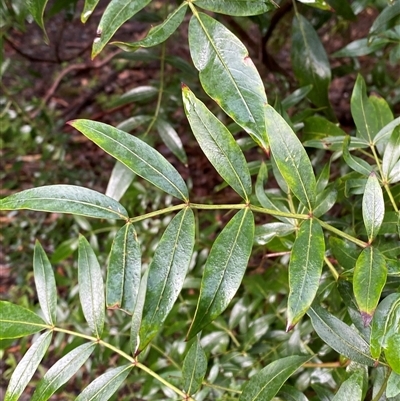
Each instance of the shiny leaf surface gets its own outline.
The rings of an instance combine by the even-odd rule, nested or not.
[[[183,86],[183,99],[186,115],[198,143],[208,159],[222,177],[241,197],[247,201],[252,191],[251,179],[246,160],[239,146],[229,131],[207,108],[202,102],[197,99],[187,86]]]
[[[38,240],[35,243],[33,267],[36,290],[40,305],[46,322],[50,325],[54,325],[56,321],[57,295],[56,284],[52,267],[46,254]]]
[[[325,249],[324,235],[321,227],[318,222],[308,219],[302,223],[291,252],[291,257],[289,267],[289,286],[290,290],[289,294],[287,312],[287,331],[292,329],[307,311],[313,301],[318,289],[322,271]]]
[[[141,273],[141,254],[140,245],[137,239],[137,235],[133,225],[128,223],[119,230],[113,242],[109,258],[106,286],[106,307],[112,309],[119,308],[131,314],[133,313],[139,289]]]
[[[238,124],[246,130],[263,149],[268,150],[268,143],[265,130],[264,113],[264,108],[267,103],[267,98],[261,77],[249,56],[247,50],[237,37],[230,32],[225,26],[203,13],[199,13],[192,17],[189,26],[189,43],[192,60],[199,71],[200,81],[206,93]]]
[[[217,1],[213,0],[196,0],[195,5],[204,9],[218,13],[235,16],[251,16],[261,14],[269,11],[275,8],[276,4],[270,0],[253,0],[249,2],[248,1],[226,0],[221,0]]]
[[[166,192],[184,201],[188,201],[188,190],[186,185],[179,173],[175,169],[161,154],[141,140],[120,130],[105,124],[88,120],[75,120],[68,123],[75,128],[95,143],[105,151],[125,165],[135,173]]]
[[[291,375],[312,357],[306,356],[290,356],[288,357],[282,358],[271,363],[254,375],[244,387],[238,401],[267,401],[272,400],[275,395]]]
[[[305,150],[300,141],[287,123],[272,107],[268,105],[265,112],[267,130],[271,151],[278,168],[290,189],[305,207],[306,206],[311,212],[315,204],[316,196],[316,182],[311,163]]]
[[[81,304],[84,316],[93,334],[98,338],[100,338],[103,331],[105,315],[104,287],[101,269],[95,254],[88,241],[82,236],[82,235],[79,237],[78,256],[78,272],[79,294]]]
[[[126,211],[120,203],[98,192],[82,187],[71,185],[49,185],[30,189],[14,194],[0,200],[0,210],[17,210],[24,209],[47,212],[58,213],[67,213],[102,219],[126,219],[128,216]]]
[[[254,218],[252,212],[247,208],[241,210],[232,218],[219,235],[215,241],[212,247],[205,266],[201,284],[200,294],[194,318],[186,338],[190,339],[195,335],[204,327],[212,321],[224,311],[235,294],[239,287],[246,269],[252,248],[254,235]]]
[[[179,212],[169,224],[160,241],[155,252],[154,257],[149,268],[149,273],[147,281],[147,289],[140,331],[140,349],[143,350],[146,346],[157,333],[173,306],[181,290],[189,265],[193,251],[195,230],[194,214],[190,208],[185,208]]]

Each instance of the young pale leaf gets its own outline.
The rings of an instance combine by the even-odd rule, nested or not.
[[[181,290],[189,265],[193,251],[195,232],[195,224],[193,211],[189,208],[185,208],[179,212],[169,224],[163,235],[155,252],[154,257],[149,268],[149,273],[147,281],[147,289],[140,332],[140,350],[143,350],[157,333],[171,310]]]
[[[38,384],[34,393],[32,396],[31,401],[46,401],[64,384],[75,374],[86,361],[92,353],[96,346],[96,343],[89,342],[81,345],[71,351],[55,363],[47,372],[43,378]]]
[[[126,211],[122,205],[116,201],[96,191],[77,186],[69,185],[49,185],[30,189],[14,194],[0,200],[0,210],[16,210],[25,209],[39,211],[58,213],[67,213],[102,219],[127,219],[128,215]]]
[[[130,334],[130,346],[132,355],[137,356],[140,352],[139,348],[140,342],[139,331],[140,333],[140,327],[142,319],[143,309],[145,301],[147,285],[147,281],[149,270],[148,268],[144,273],[140,283],[139,291],[135,308],[132,318]]]
[[[4,401],[17,401],[34,374],[50,344],[52,336],[52,331],[47,331],[40,336],[31,346],[20,361],[14,371],[10,379],[7,390],[4,397]]]
[[[378,131],[378,121],[376,115],[374,106],[368,98],[366,92],[366,87],[365,82],[362,76],[358,75],[351,97],[351,113],[357,128],[357,135],[367,140],[371,144],[373,143],[373,139]]]
[[[128,223],[119,230],[113,242],[109,259],[106,284],[106,307],[112,309],[119,308],[131,314],[132,314],[135,306],[140,283],[141,269],[141,256],[140,245],[137,239],[137,235],[132,224]]]
[[[267,401],[272,400],[279,390],[291,375],[297,371],[301,366],[313,357],[308,356],[290,356],[275,360],[253,376],[251,378],[248,383],[246,383],[240,396],[238,401]]]
[[[133,181],[135,175],[132,170],[117,160],[112,171],[107,187],[106,191],[106,195],[115,200],[119,201],[125,193]]]
[[[400,374],[398,374],[394,371],[392,371],[387,382],[386,395],[388,398],[392,398],[397,397],[400,393]]]
[[[55,278],[54,277],[53,269],[48,258],[39,241],[36,240],[34,252],[34,256],[33,265],[36,290],[41,308],[46,322],[50,325],[54,325],[56,321],[57,294]]]
[[[201,101],[199,101],[186,85],[182,85],[183,100],[186,114],[193,132],[197,141],[205,154],[211,163],[224,180],[244,199],[248,202],[248,198],[252,191],[251,179],[246,160],[240,148],[229,131],[207,108]]]
[[[382,168],[383,178],[389,181],[389,177],[395,165],[399,162],[400,156],[400,127],[396,127],[393,131],[384,153],[382,163]]]
[[[387,274],[387,270],[385,257],[380,252],[377,248],[369,247],[364,249],[358,257],[354,271],[353,282],[353,291],[364,322],[365,326],[369,325],[374,313],[376,307],[378,303],[384,286],[386,282]]]
[[[316,332],[323,341],[337,352],[358,363],[369,366],[374,366],[375,362],[369,352],[369,346],[363,338],[354,330],[339,319],[328,312],[323,308],[315,303],[308,309],[307,313],[311,319],[312,324]]]
[[[134,1],[116,0],[112,0],[108,5],[101,18],[93,44],[91,57],[92,59],[98,55],[120,26],[129,19],[146,6],[152,0],[138,0]]]
[[[75,128],[112,156],[124,164],[135,173],[166,192],[184,201],[188,201],[188,189],[183,179],[173,166],[158,152],[146,143],[131,135],[106,124],[87,120],[75,120],[68,123]]]
[[[307,96],[316,106],[325,108],[326,112],[330,119],[334,120],[336,119],[332,110],[328,97],[328,90],[331,79],[331,71],[328,58],[319,37],[314,28],[302,15],[298,14],[293,18],[292,31],[292,39],[291,54],[293,70],[301,86],[310,85],[314,86]]]
[[[200,388],[206,372],[207,370],[207,358],[198,338],[197,337],[194,343],[193,343],[185,357],[183,364],[182,370],[183,386],[183,390],[186,394],[191,395],[197,392]]]
[[[83,10],[81,14],[81,22],[84,23],[85,23],[92,14],[95,8],[99,1],[100,0],[85,0],[85,2]]]
[[[175,129],[166,121],[160,118],[156,122],[156,127],[161,139],[168,148],[187,168],[188,162],[186,153],[181,140]]]
[[[155,46],[164,42],[172,35],[181,24],[185,16],[188,4],[184,1],[180,6],[168,15],[164,22],[150,29],[145,38],[139,41],[131,43],[126,43],[117,41],[110,43],[116,45],[122,49],[128,51],[134,51],[140,48],[146,48],[150,47]]]
[[[305,207],[306,206],[311,212],[315,204],[316,196],[316,182],[311,163],[304,148],[294,132],[286,122],[271,106],[267,105],[265,111],[266,127],[272,154],[279,170],[290,189]]]
[[[338,391],[335,395],[332,401],[362,401],[363,379],[363,375],[361,371],[357,371],[351,375],[347,380],[343,382]]]
[[[32,334],[51,327],[46,324],[43,319],[28,309],[19,306],[6,301],[0,301],[0,340],[5,339],[10,339],[22,337]]]
[[[81,234],[79,238],[78,257],[78,272],[79,294],[80,300],[85,318],[93,334],[98,338],[100,338],[103,330],[105,313],[104,287],[101,269],[95,254],[89,243]]]
[[[371,173],[372,169],[372,166],[370,165],[364,160],[356,156],[351,155],[349,151],[350,137],[351,136],[346,136],[343,142],[343,157],[346,163],[352,170],[356,171],[361,174],[367,176]]]
[[[234,121],[248,132],[252,137],[264,150],[268,152],[268,141],[266,136],[264,116],[264,108],[267,103],[267,98],[261,77],[249,56],[247,50],[237,37],[222,24],[205,14],[198,13],[191,18],[189,26],[189,45],[191,54],[195,67],[199,70],[200,81],[205,91]]]
[[[397,292],[389,295],[379,304],[374,314],[371,326],[370,348],[372,356],[377,359],[380,357],[382,348],[386,348],[387,339],[397,332],[400,326],[400,293]]]
[[[219,316],[226,308],[239,287],[246,269],[252,248],[254,236],[254,218],[252,213],[247,207],[236,214],[229,222],[216,239],[212,247],[205,266],[200,289],[200,294],[194,318],[187,335],[187,339],[191,339],[204,327]]]
[[[290,290],[288,299],[287,316],[287,331],[292,329],[307,311],[313,301],[318,289],[321,276],[325,250],[324,234],[319,223],[311,219],[303,221],[301,226],[291,252],[291,257],[289,267],[289,286]]]
[[[204,9],[218,13],[223,14],[234,16],[252,16],[264,13],[276,8],[276,3],[271,0],[253,0],[250,2],[245,1],[229,0],[220,1],[210,0],[196,0],[196,6],[200,7]]]
[[[392,370],[398,374],[400,374],[400,351],[399,353],[400,347],[400,332],[393,335],[387,339],[387,343],[385,351],[385,357],[388,363]]]
[[[44,34],[44,38],[46,43],[49,44],[49,39],[46,32],[44,24],[44,13],[48,0],[30,0],[26,2],[29,12],[32,16],[35,21],[39,26],[42,30]]]
[[[106,401],[110,399],[124,381],[129,374],[133,367],[133,364],[127,364],[110,370],[96,378],[90,385],[85,388],[75,400],[76,401]]]
[[[378,180],[375,173],[371,172],[368,178],[363,197],[362,204],[362,211],[364,223],[368,235],[369,243],[371,243],[378,234],[384,218],[385,211],[385,207],[384,202],[383,193]]]

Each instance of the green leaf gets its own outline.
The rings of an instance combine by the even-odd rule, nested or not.
[[[191,127],[197,141],[208,159],[225,181],[244,199],[248,202],[252,189],[251,179],[246,160],[239,146],[229,131],[207,108],[201,101],[200,102],[185,84],[182,88],[185,111]]]
[[[330,236],[329,241],[329,245],[334,256],[342,267],[347,270],[353,269],[356,263],[358,257],[361,252],[357,246],[351,242],[342,240],[342,239]]]
[[[0,200],[0,210],[17,210],[24,209],[56,213],[67,213],[102,219],[126,219],[128,216],[126,211],[121,204],[110,198],[98,192],[82,187],[70,185],[49,185],[30,189],[14,194]]]
[[[140,327],[142,319],[143,309],[145,301],[149,268],[144,273],[140,283],[140,285],[134,312],[132,318],[130,334],[130,346],[132,355],[137,356],[140,352],[139,348],[140,344],[140,336],[139,338]]]
[[[351,3],[346,2],[341,0],[327,0],[327,1],[337,14],[350,21],[355,21],[357,18],[351,6]]]
[[[362,211],[364,223],[368,235],[369,243],[371,243],[378,234],[384,218],[385,211],[385,207],[384,202],[383,193],[378,180],[375,173],[371,172],[366,183],[365,190],[362,202]]]
[[[343,382],[338,391],[335,395],[332,401],[349,401],[347,400],[356,401],[362,401],[363,385],[363,376],[362,371],[357,371],[351,375],[347,380]]]
[[[400,127],[396,127],[393,131],[385,150],[384,155],[383,153],[382,168],[383,178],[389,182],[391,182],[389,178],[395,166],[399,161],[400,157]]]
[[[191,395],[197,392],[200,388],[206,372],[207,370],[207,358],[198,338],[197,337],[194,343],[193,343],[185,357],[183,364],[182,370],[183,386],[183,390],[186,394]]]
[[[303,135],[303,140],[306,141],[318,139],[324,139],[327,143],[330,141],[330,137],[341,137],[340,145],[341,144],[345,135],[344,131],[334,123],[321,116],[312,116],[307,118],[304,122]]]
[[[264,110],[267,100],[263,83],[259,74],[248,54],[247,50],[237,37],[230,32],[225,26],[203,13],[197,13],[190,19],[189,30],[189,45],[191,54],[195,67],[199,70],[200,81],[205,91],[234,121],[248,132],[252,137],[264,150],[268,152],[268,142],[265,131]]]
[[[181,140],[173,126],[163,119],[158,118],[155,125],[160,137],[164,143],[168,148],[187,168],[188,162],[186,153]]]
[[[386,347],[385,352],[385,357],[389,365],[392,369],[392,370],[398,374],[400,374],[400,351],[399,353],[400,347],[400,333],[397,333],[388,338]]]
[[[315,303],[309,308],[307,313],[311,319],[312,324],[317,334],[323,341],[337,352],[358,363],[369,366],[374,366],[375,362],[369,352],[369,346],[359,334],[339,319],[328,312],[323,308]]]
[[[376,35],[388,29],[393,26],[399,22],[400,10],[400,1],[392,1],[379,15],[374,21],[369,31],[369,35]]]
[[[287,236],[296,230],[296,227],[294,225],[281,222],[273,222],[260,225],[256,226],[255,231],[255,236],[254,240],[255,244],[260,245],[264,245],[271,241],[275,236],[282,237]]]
[[[52,335],[52,331],[47,331],[40,336],[31,346],[17,365],[10,379],[5,396],[4,401],[17,401],[25,389],[35,372],[48,348],[51,342]]]
[[[287,111],[290,108],[296,105],[297,104],[307,96],[312,89],[312,85],[306,85],[308,86],[301,87],[296,90],[285,98],[281,103],[282,108]]]
[[[106,401],[110,399],[124,381],[131,371],[133,367],[133,364],[128,364],[109,370],[95,379],[90,385],[85,388],[75,400],[76,401]]]
[[[135,176],[132,170],[117,160],[112,171],[107,187],[106,191],[106,195],[115,200],[119,201],[126,192],[129,187],[133,181]]]
[[[400,324],[400,292],[390,294],[380,302],[374,314],[371,325],[371,329],[370,346],[371,354],[374,358],[378,359],[380,356],[382,348],[387,348],[387,340],[399,330]]]
[[[327,10],[332,11],[332,9],[328,3],[324,0],[297,0],[300,2],[312,7],[323,10]]]
[[[268,177],[268,172],[266,164],[262,163],[260,167],[255,186],[255,191],[257,199],[263,208],[274,210],[278,212],[283,212],[290,213],[289,208],[283,203],[276,200],[271,201],[267,195],[264,188],[264,183]],[[283,222],[291,225],[295,228],[295,220],[277,215],[275,217]]]
[[[375,109],[372,103],[368,98],[366,92],[366,85],[362,76],[358,74],[351,98],[351,113],[357,129],[357,136],[366,139],[372,145],[373,140],[378,131],[378,121],[375,113]]]
[[[349,151],[350,137],[351,136],[346,136],[343,142],[343,157],[347,165],[352,169],[363,175],[369,176],[372,170],[372,166],[370,165],[364,160],[356,156],[352,156]]]
[[[391,135],[393,130],[400,125],[400,117],[398,117],[386,125],[382,128],[380,130],[377,134],[374,139],[374,145],[381,142],[383,140],[390,138]]]
[[[294,387],[293,387],[289,385],[283,385],[278,394],[278,396],[286,401],[308,401],[308,398],[301,392]]]
[[[39,26],[42,30],[44,34],[44,39],[47,44],[49,44],[49,38],[48,38],[44,24],[44,13],[48,0],[28,0],[27,2],[27,6],[30,13],[35,21]]]
[[[375,38],[371,41],[366,38],[361,38],[363,39],[358,39],[348,44],[339,50],[332,54],[333,57],[358,57],[368,55],[382,48],[391,41],[385,38]]]
[[[332,186],[329,187],[321,192],[319,192],[317,197],[316,204],[313,214],[315,217],[319,217],[327,213],[334,205],[336,201],[337,197],[337,189]]]
[[[81,14],[81,22],[84,23],[85,23],[92,14],[99,1],[100,0],[85,0],[85,2],[83,10]]]
[[[254,218],[250,209],[246,208],[240,211],[232,218],[219,235],[215,241],[212,247],[205,266],[201,283],[200,294],[194,318],[187,335],[188,340],[195,336],[198,332],[222,313],[226,308],[238,289],[243,278],[252,249],[254,234]]]
[[[33,334],[50,327],[43,321],[43,319],[28,309],[19,306],[6,301],[0,301],[0,339],[9,339],[22,337]]]
[[[92,53],[91,55],[92,59],[98,55],[114,34],[121,25],[150,3],[151,0],[137,0],[133,1],[119,0],[112,0],[108,5],[101,18],[97,31],[97,35],[93,42]]]
[[[135,137],[115,128],[105,124],[88,120],[76,120],[68,123],[95,143],[105,151],[132,170],[136,174],[140,176],[164,191],[184,201],[188,201],[188,189],[183,179],[173,166],[158,152],[149,145]]]
[[[117,46],[126,51],[134,51],[141,47],[146,48],[158,45],[166,41],[176,30],[180,26],[184,19],[186,12],[188,4],[184,1],[180,6],[168,15],[164,22],[150,29],[145,38],[139,41],[131,43],[128,43],[117,41],[111,43]]]
[[[397,397],[400,393],[400,374],[395,373],[397,372],[392,371],[390,374],[387,384],[386,392],[386,396],[390,398],[392,398]]]
[[[227,0],[221,0],[217,1],[213,0],[196,0],[195,5],[204,9],[218,13],[223,14],[234,16],[252,16],[264,13],[276,8],[277,6],[275,2],[271,0],[253,0],[249,1]]]
[[[291,257],[289,267],[289,286],[290,290],[288,299],[287,316],[287,331],[292,329],[307,311],[314,299],[318,289],[321,276],[325,250],[324,234],[319,223],[309,218],[302,223],[291,252]]]
[[[156,97],[158,93],[158,89],[152,86],[146,85],[135,87],[134,88],[126,92],[116,99],[108,103],[107,106],[110,108],[118,107],[124,105],[130,104],[138,102],[144,102],[148,100],[152,99]]]
[[[91,355],[97,344],[90,342],[77,347],[59,360],[48,370],[42,380],[37,384],[36,389],[30,401],[46,401],[64,384],[75,374]]]
[[[172,308],[182,288],[183,284],[190,262],[193,250],[195,233],[195,224],[193,211],[189,208],[185,208],[179,212],[169,224],[162,237],[156,250],[152,261],[149,268],[149,273],[147,281],[147,290],[145,302],[143,310],[143,316],[140,331],[140,348],[142,351],[154,337],[162,325]]]
[[[321,139],[304,141],[303,145],[306,147],[310,147],[333,151],[342,150],[343,148],[343,141],[345,140],[345,136],[329,136]],[[351,137],[349,148],[351,149],[368,148],[369,146],[368,142],[362,138]]]
[[[267,105],[265,114],[267,131],[272,154],[279,170],[290,189],[305,207],[306,206],[311,212],[315,204],[316,196],[316,182],[311,163],[305,150],[297,136],[286,122],[271,106]]]
[[[292,39],[291,54],[293,71],[301,86],[312,85],[313,87],[308,96],[309,98],[316,106],[325,108],[326,113],[331,120],[336,120],[328,98],[328,90],[331,79],[331,71],[327,55],[318,35],[312,25],[301,15],[297,14],[293,19],[292,30]]]
[[[118,231],[112,245],[108,266],[106,286],[106,307],[112,309],[119,308],[131,314],[133,313],[139,289],[141,273],[141,254],[140,245],[138,241],[136,232],[132,224],[128,223]]]
[[[267,401],[272,400],[279,390],[291,375],[297,371],[302,365],[313,357],[308,356],[288,356],[274,361],[265,367],[253,376],[251,378],[248,383],[246,383],[240,396],[238,401]]]
[[[103,330],[105,314],[104,287],[101,269],[96,257],[96,256],[89,243],[82,235],[79,236],[78,259],[78,272],[79,294],[80,300],[85,318],[93,334],[98,338],[100,338]]]
[[[33,269],[37,295],[46,322],[50,325],[54,325],[56,321],[57,295],[56,284],[52,267],[48,258],[39,241],[36,240],[34,252]]]

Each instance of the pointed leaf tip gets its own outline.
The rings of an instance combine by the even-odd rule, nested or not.
[[[296,324],[292,324],[289,322],[288,321],[285,332],[288,333],[294,328]]]

